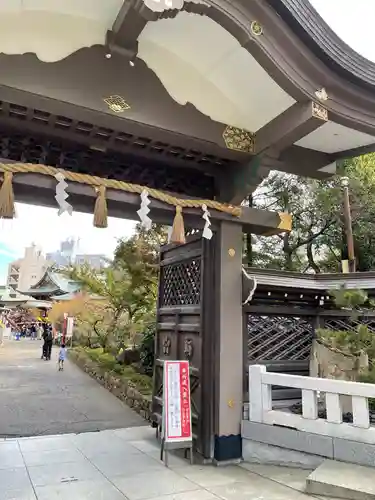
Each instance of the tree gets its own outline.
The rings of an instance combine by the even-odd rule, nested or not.
[[[292,213],[293,229],[291,233],[286,233],[272,237],[253,237],[252,252],[253,266],[264,267],[294,271],[306,271],[310,269],[316,272],[321,272],[316,260],[317,248],[314,247],[319,237],[335,222],[329,213],[322,213],[317,200],[317,190],[324,188],[318,182],[288,174],[281,174],[273,171],[253,196],[253,206],[263,209]]]
[[[353,232],[358,271],[367,271],[375,268],[375,154],[373,153],[353,159],[344,161],[341,167],[342,173],[349,178],[349,187]],[[339,179],[336,179],[332,181],[333,187],[330,193],[326,192],[325,195],[320,194],[320,200],[325,210],[330,212],[335,218],[336,222],[325,235],[321,242],[336,250],[342,248],[343,244],[343,236],[341,218],[342,192]]]
[[[345,236],[343,232],[343,194],[339,176],[323,181],[319,181],[273,171],[252,196],[253,207],[291,213],[293,221],[292,233],[271,237],[252,237],[250,246],[248,240],[244,252],[254,266],[308,272],[337,272],[345,249]],[[375,269],[375,154],[369,154],[357,158],[344,161],[340,166],[340,174],[349,177],[352,217],[358,271]]]
[[[134,342],[137,333],[142,330],[146,323],[154,318],[156,302],[158,277],[158,260],[160,243],[165,239],[166,231],[161,227],[155,226],[148,232],[138,224],[135,234],[127,240],[120,240],[116,249],[114,259],[109,266],[99,272],[86,267],[73,267],[69,273],[72,278],[81,282],[83,287],[88,293],[95,294],[103,298],[107,304],[107,310],[110,314],[110,320],[106,330],[107,346],[128,338]]]
[[[29,325],[35,322],[40,314],[39,310],[28,308],[24,308],[20,306],[12,310],[11,309],[7,315],[7,320],[13,328],[19,330],[24,325]]]
[[[99,297],[93,297],[86,293],[80,293],[70,300],[66,301],[55,302],[52,307],[49,313],[49,318],[53,323],[59,325],[61,329],[65,313],[75,318],[75,338],[84,338],[88,347],[91,346],[93,335],[97,339],[104,348],[106,345],[106,330],[111,319],[111,315],[107,301]]]

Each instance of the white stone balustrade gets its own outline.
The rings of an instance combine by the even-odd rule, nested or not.
[[[283,374],[267,372],[266,367],[259,365],[251,365],[249,369],[249,421],[265,424],[282,426],[320,435],[347,439],[370,444],[375,444],[375,427],[370,426],[368,399],[375,398],[375,384],[371,384],[301,376]],[[272,386],[278,386],[301,389],[302,393],[302,415],[293,414],[287,409],[280,409],[274,410],[272,406]],[[351,398],[352,403],[353,423],[343,423],[340,396],[345,396]],[[325,397],[327,419],[318,418],[318,392]]]

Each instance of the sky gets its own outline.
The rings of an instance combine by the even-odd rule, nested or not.
[[[310,0],[310,2],[327,23],[336,33],[340,38],[346,42],[349,46],[368,59],[375,62],[375,43],[374,30],[375,8],[375,0]]]
[[[61,241],[70,237],[80,238],[79,253],[100,253],[111,257],[118,239],[122,237],[129,237],[134,231],[135,222],[110,218],[108,229],[94,229],[92,222],[93,216],[89,214],[73,213],[71,217],[67,215],[58,217],[56,209],[17,204],[17,217],[12,221],[0,221],[0,284],[4,283],[9,262],[22,256],[25,247],[33,243],[40,245],[45,253],[57,250]],[[375,0],[309,0],[323,18],[336,33],[341,38],[355,50],[365,57],[375,62],[375,42],[373,34],[373,26],[375,15]]]
[[[108,218],[108,228],[104,229],[93,228],[93,215],[73,212],[72,216],[65,214],[59,217],[56,209],[16,203],[16,218],[12,220],[0,220],[0,284],[5,284],[8,265],[11,261],[23,256],[25,247],[34,243],[40,246],[44,253],[55,251],[59,249],[60,242],[71,237],[80,239],[78,249],[79,253],[102,254],[112,257],[118,239],[132,236],[136,222],[123,219]]]

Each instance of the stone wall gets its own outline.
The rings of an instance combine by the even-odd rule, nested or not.
[[[321,343],[314,340],[310,360],[310,376],[342,380],[356,381],[358,373],[368,368],[368,359],[365,354],[361,355],[358,359],[353,356],[336,351],[327,347]]]
[[[357,359],[353,356],[348,355],[334,350],[327,347],[321,343],[314,340],[310,360],[310,376],[317,377],[340,380],[352,381],[356,381],[359,373],[368,368],[368,357],[363,354]],[[346,396],[340,395],[340,402],[343,413],[347,413],[352,411],[352,405],[351,398]]]
[[[78,353],[74,351],[68,351],[68,358],[118,398],[123,401],[146,420],[151,422],[151,396],[143,395],[125,380],[111,373],[106,372],[96,363],[87,356]]]

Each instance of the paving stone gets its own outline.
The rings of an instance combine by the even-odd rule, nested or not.
[[[128,478],[116,478],[112,481],[118,489],[123,492],[126,497],[130,500],[147,500],[158,496],[169,495],[173,495],[185,492],[190,492],[201,489],[198,485],[179,475],[170,469],[161,471],[135,475]]]
[[[246,481],[237,482],[206,488],[211,492],[215,494],[220,498],[224,500],[308,500],[308,498],[305,494],[288,487],[254,474],[249,473],[248,480]]]
[[[53,485],[65,483],[74,483],[84,481],[104,481],[104,477],[92,464],[87,461],[78,462],[64,463],[58,465],[46,463],[42,465],[28,467],[28,471],[30,475],[31,480],[34,487],[40,486]]]
[[[306,480],[312,471],[298,468],[269,465],[258,464],[242,463],[241,467],[251,472],[253,472],[261,476],[300,491],[304,492],[306,488]]]
[[[36,487],[36,491],[38,500],[126,500],[125,496],[113,485],[107,480],[97,482],[91,481],[83,481],[76,483],[68,483],[55,485]]]
[[[327,460],[309,475],[306,481],[306,489],[308,493],[354,500],[366,500],[375,499],[375,469],[368,467],[329,460]]]

